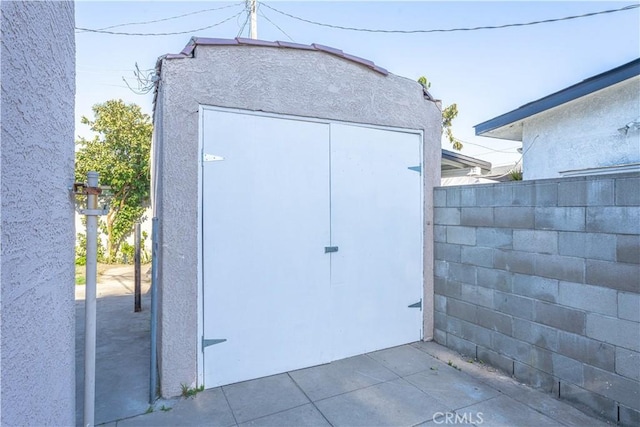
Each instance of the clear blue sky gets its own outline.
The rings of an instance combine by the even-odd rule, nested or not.
[[[318,43],[338,48],[348,53],[369,59],[395,74],[413,79],[425,74],[432,83],[431,92],[445,104],[458,103],[459,114],[453,128],[455,136],[467,143],[461,153],[490,161],[495,165],[518,161],[517,142],[475,137],[473,126],[589,77],[640,57],[640,8],[568,21],[505,29],[423,34],[383,34],[330,29],[294,20],[261,6],[258,21],[258,36],[264,40],[292,40],[303,44]],[[112,31],[158,33],[192,30],[214,24],[241,12],[239,16],[211,29],[179,35],[146,37],[76,32],[77,63],[76,135],[88,135],[88,127],[79,123],[81,115],[91,116],[91,105],[115,98],[137,103],[148,113],[152,113],[152,94],[136,95],[124,85],[123,76],[134,84],[133,71],[136,61],[142,70],[153,68],[158,57],[167,53],[177,53],[187,44],[191,36],[229,38],[237,37],[246,17],[243,2],[195,1],[115,1],[103,2],[78,0],[76,4],[76,26],[95,29],[124,23],[155,20],[207,9],[233,5],[227,8],[147,25],[135,25],[113,28]],[[265,1],[265,3],[292,15],[329,24],[372,29],[434,29],[485,26],[527,22],[620,8],[637,2],[598,2],[588,1],[558,2],[464,2],[398,1],[308,2]],[[248,38],[248,24],[242,35]]]

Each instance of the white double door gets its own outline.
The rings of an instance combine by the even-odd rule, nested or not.
[[[409,306],[421,301],[423,277],[422,248],[422,182],[420,173],[410,168],[421,164],[421,136],[416,132],[376,129],[357,125],[315,122],[284,117],[205,109],[202,116],[202,143],[203,147],[202,194],[203,342],[204,385],[208,388],[320,364],[421,339],[422,312]]]

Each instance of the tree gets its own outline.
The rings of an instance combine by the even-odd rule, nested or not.
[[[443,132],[446,136],[448,140],[452,145],[454,150],[461,150],[463,147],[462,143],[454,137],[451,128],[453,120],[457,117],[458,113],[457,104],[453,103],[447,107],[442,110],[442,126]],[[431,83],[427,79],[426,77],[422,76],[417,81],[427,90],[431,87]]]
[[[89,126],[96,135],[91,139],[79,138],[76,142],[77,146],[75,172],[77,181],[85,182],[87,171],[97,171],[100,175],[100,185],[109,186],[111,197],[108,214],[100,219],[100,230],[107,236],[107,262],[115,262],[123,242],[133,232],[134,224],[142,219],[150,192],[150,153],[152,130],[151,118],[142,112],[137,104],[126,104],[121,100],[110,100],[92,107],[95,119],[91,120],[83,116],[81,122]]]

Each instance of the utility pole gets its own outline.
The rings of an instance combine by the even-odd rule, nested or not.
[[[250,14],[250,35],[249,35],[251,39],[256,39],[258,38],[257,31],[257,0],[249,0]]]

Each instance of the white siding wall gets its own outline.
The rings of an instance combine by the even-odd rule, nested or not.
[[[536,115],[525,120],[523,129],[524,179],[528,180],[561,177],[560,171],[595,168],[640,162],[640,133],[638,129],[630,130],[625,136],[617,130],[640,117],[640,75],[607,88]]]
[[[1,1],[0,6],[1,14],[1,116],[0,177],[2,183],[0,197],[0,225],[1,243],[0,266],[0,320],[1,425],[75,425],[75,328],[73,246],[74,242],[73,207],[67,187],[73,184],[74,150],[75,43],[74,36],[74,3],[69,1],[35,2]]]

